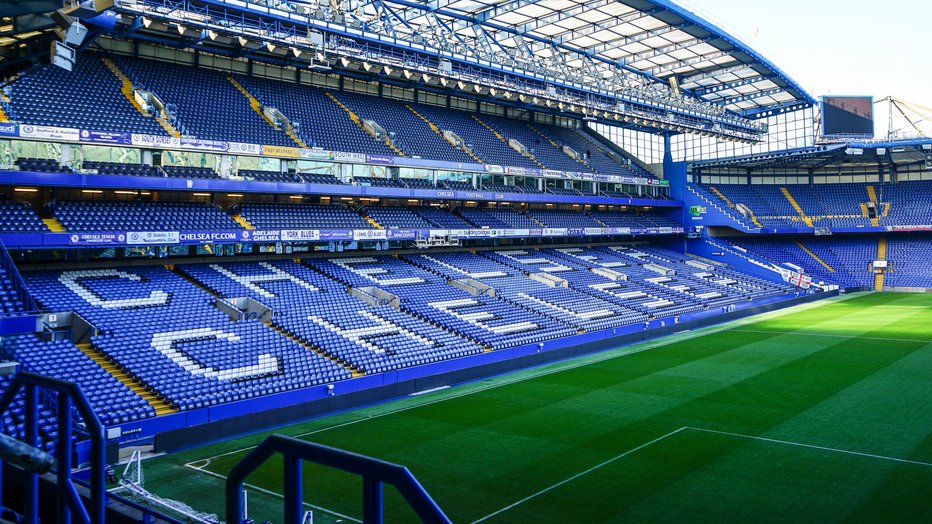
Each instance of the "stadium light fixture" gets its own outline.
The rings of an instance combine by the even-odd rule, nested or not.
[[[414,75],[415,74],[411,71],[406,69],[403,72],[403,74],[405,78],[410,80]]]
[[[243,194],[235,193],[229,193],[225,196],[232,198],[242,198],[243,196]]]
[[[303,199],[303,195],[292,195],[288,197],[293,200]]]
[[[88,194],[102,194],[103,192],[102,190],[86,189],[81,191],[83,192],[81,193]]]
[[[431,78],[428,74],[424,73],[426,74],[422,74],[422,81],[425,83],[429,83],[431,79]]]
[[[38,192],[38,188],[30,188],[18,187],[13,189],[15,190],[13,191],[18,192],[33,193]]]
[[[212,195],[210,193],[206,193],[200,192],[201,193],[195,192],[197,193],[192,193],[193,196],[198,197],[208,197]]]
[[[446,78],[441,77],[439,80],[440,85],[444,87],[446,87],[450,84],[450,80]]]
[[[290,47],[290,51],[296,59],[297,58],[301,56],[303,52],[299,49],[294,47]]]
[[[344,57],[342,57],[341,56],[340,61],[343,67],[347,67],[351,62],[348,58]]]
[[[369,63],[364,61],[362,64],[363,69],[367,72],[368,72],[372,69],[373,65]]]
[[[462,81],[458,81],[457,84],[457,88],[460,90],[466,90],[467,86],[467,84],[466,83]]]
[[[180,35],[184,35],[187,30],[185,27],[180,24],[176,24],[176,29],[179,34]]]
[[[128,195],[133,195],[133,196],[137,195],[137,191],[123,190],[115,190],[114,192],[115,194]]]
[[[383,66],[383,70],[386,75],[391,75],[394,71],[395,70],[388,66]]]
[[[148,28],[152,25],[152,20],[145,17],[141,17],[141,23],[144,28]]]
[[[274,43],[270,42],[266,42],[264,45],[269,52],[274,52],[277,46]]]

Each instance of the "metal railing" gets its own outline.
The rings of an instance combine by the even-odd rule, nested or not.
[[[302,493],[303,489],[302,462],[307,461],[362,477],[363,522],[367,524],[379,524],[383,522],[383,483],[393,485],[420,519],[426,523],[451,523],[449,519],[407,468],[403,466],[350,452],[282,435],[271,435],[233,467],[226,481],[226,523],[237,524],[244,522],[243,487],[246,477],[275,455],[282,455],[284,466],[284,510],[285,522],[289,524],[301,524],[303,513]]]
[[[10,409],[17,394],[23,392],[24,403],[24,443],[31,448],[39,448],[39,418],[40,390],[55,392],[57,407],[57,431],[55,459],[57,513],[59,522],[104,523],[107,498],[105,479],[105,429],[78,385],[57,379],[26,372],[20,372],[14,376],[11,383],[0,396],[0,414],[6,413]],[[79,431],[89,437],[91,444],[90,493],[90,508],[78,494],[76,480],[72,476],[72,455],[74,426],[73,409],[81,415],[84,427]],[[34,524],[39,522],[39,471],[24,469],[24,475],[22,509],[26,523]],[[0,473],[0,495],[2,491],[3,479]]]

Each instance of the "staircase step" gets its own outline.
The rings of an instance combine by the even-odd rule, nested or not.
[[[805,251],[812,258],[828,270],[829,272],[834,273],[836,270],[829,265],[806,246],[798,241],[794,243]]]
[[[410,106],[406,104],[405,107],[416,116],[427,124],[431,130],[439,136],[448,144],[455,149],[461,150],[474,159],[478,164],[485,164],[484,161],[467,148],[459,148],[447,141],[439,127],[433,122]]]
[[[265,114],[262,109],[262,103],[254,96],[232,76],[228,76],[227,79],[248,101],[251,109],[264,121],[271,127],[274,129],[275,125]],[[290,130],[288,131],[282,131],[299,147],[306,148],[307,146],[299,137]]]
[[[248,222],[245,218],[238,214],[231,217],[239,224],[247,230],[254,230],[255,226]]]
[[[91,344],[88,343],[76,344],[79,349],[112,376],[130,389],[146,401],[154,410],[157,416],[179,412],[173,405],[153,394],[145,384],[131,376],[123,369],[119,367],[108,359],[103,352]]]
[[[66,232],[66,228],[54,217],[44,218],[43,217],[42,221],[48,228],[52,232]]]
[[[805,222],[808,227],[814,227],[813,223],[812,218],[807,216],[804,211],[792,195],[791,195],[786,187],[781,187],[780,189],[782,193],[802,220]]]
[[[277,332],[286,338],[310,351],[335,363],[341,366],[345,369],[350,372],[352,377],[355,378],[366,375],[363,371],[354,367],[347,362],[307,342],[303,339],[293,334],[289,331],[278,325],[272,324],[266,324],[269,328]]]

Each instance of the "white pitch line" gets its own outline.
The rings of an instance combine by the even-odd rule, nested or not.
[[[434,404],[459,398],[513,384],[618,358],[730,330],[747,325],[840,302],[858,296],[849,294],[828,299],[799,305],[728,322],[717,326],[712,326],[689,332],[687,336],[669,335],[648,345],[626,351],[608,350],[602,357],[596,357],[574,364],[560,366],[561,362],[549,363],[559,367],[497,383],[441,398],[427,401],[361,418],[294,435],[296,439],[332,430]],[[187,466],[207,460],[209,464],[212,460],[252,450],[257,446],[253,445],[184,464]]]
[[[732,331],[736,332],[766,334],[803,336],[831,338],[858,339],[867,340],[898,342],[907,342],[932,343],[932,339],[910,339],[904,338],[876,337],[852,335],[841,335],[822,333],[817,333],[802,331],[787,331],[765,330],[733,329]]]
[[[314,505],[306,502],[302,502],[303,505],[312,509],[316,510],[342,518],[361,524],[363,521],[328,509],[323,507]],[[264,488],[259,487],[248,483],[244,483],[243,486],[255,491],[263,493],[277,498],[284,499],[283,495]],[[186,464],[185,466],[200,472],[226,481],[227,477],[223,475],[204,469],[191,466]]]
[[[724,435],[787,445],[852,455],[883,460],[916,465],[927,467],[932,467],[931,463],[879,455],[868,453],[809,444],[758,436],[748,435],[724,431],[693,427],[686,427],[681,429],[683,429]]]
[[[683,427],[678,429],[654,439],[635,448],[629,450],[603,462],[543,489],[496,511],[478,519],[472,522],[472,524],[477,524],[510,510],[528,501],[562,486],[594,471],[658,442],[689,428]]]

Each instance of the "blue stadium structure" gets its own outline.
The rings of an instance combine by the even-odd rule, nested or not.
[[[425,384],[440,386],[852,290],[930,290],[932,243],[932,139],[876,140],[813,136],[817,101],[784,72],[736,38],[673,2],[577,0],[558,5],[547,1],[331,2],[327,9],[294,2],[136,0],[70,5],[24,39],[58,48],[51,62],[33,46],[3,48],[0,106],[0,343],[6,368],[78,383],[115,449],[146,446],[169,452],[181,441],[223,437],[402,394]],[[59,456],[59,412],[52,398],[17,395],[1,418],[4,433],[30,441],[31,401],[38,402],[36,446]],[[60,43],[53,25],[78,23],[87,35]],[[83,466],[95,460],[89,439],[75,437],[75,456]]]

